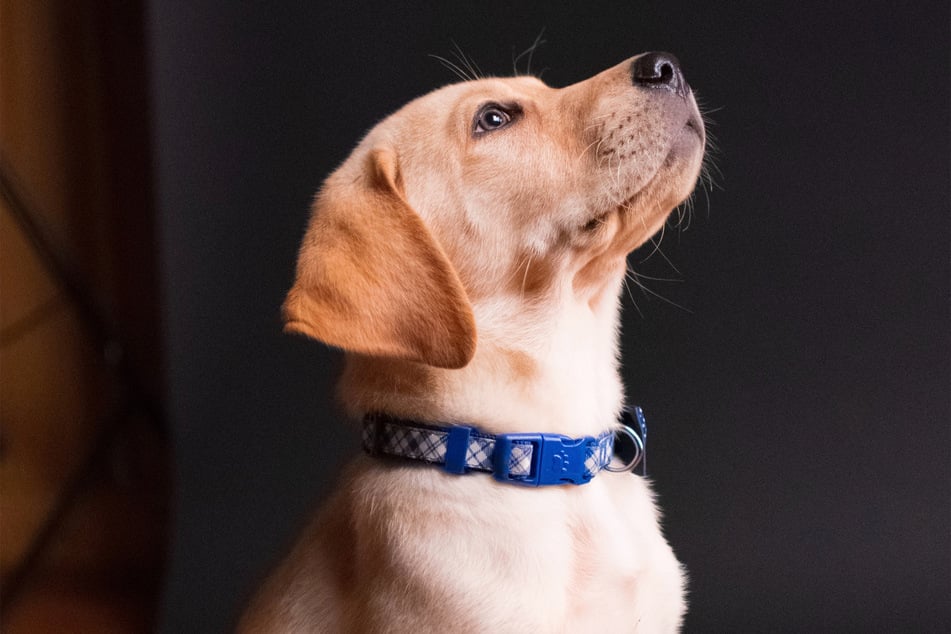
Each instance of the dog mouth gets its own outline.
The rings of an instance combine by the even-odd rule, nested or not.
[[[706,143],[705,127],[699,111],[692,109],[683,123],[679,133],[674,133],[668,144],[666,156],[642,185],[621,200],[610,205],[610,208],[595,212],[579,225],[575,225],[582,235],[591,236],[599,235],[603,227],[610,224],[611,215],[617,214],[622,216],[637,213],[642,198],[657,188],[658,183],[670,178],[677,180],[681,169],[686,172],[684,164],[693,162],[693,157],[698,153],[702,156]]]
[[[695,134],[700,140],[702,144],[705,143],[705,128],[698,113],[694,112],[689,117],[684,126],[684,130]]]

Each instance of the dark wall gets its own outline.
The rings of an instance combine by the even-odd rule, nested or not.
[[[650,277],[625,300],[624,373],[632,400],[644,406],[652,420],[650,461],[670,540],[691,573],[690,631],[949,631],[949,567],[949,11],[946,3],[850,3],[774,6],[770,3],[588,2],[544,8],[484,0],[441,6],[430,3],[318,3],[291,8],[269,3],[152,3],[151,27],[169,396],[177,450],[177,521],[165,610],[165,632],[220,631],[332,481],[336,467],[354,451],[354,438],[331,404],[338,357],[317,344],[281,335],[279,314],[314,190],[372,124],[411,98],[454,79],[430,54],[452,55],[453,40],[488,73],[509,74],[513,58],[545,30],[531,68],[555,87],[577,81],[640,51],[674,51],[714,122],[716,177],[713,192],[699,193],[689,229],[668,228],[659,255],[644,251],[631,256],[633,269]]]

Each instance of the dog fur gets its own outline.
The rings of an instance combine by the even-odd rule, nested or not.
[[[370,411],[423,421],[463,421],[491,433],[538,432],[596,436],[614,425],[624,397],[618,367],[619,297],[628,254],[660,229],[672,209],[690,195],[699,174],[706,138],[693,94],[634,84],[630,76],[634,57],[583,82],[555,90],[534,77],[486,78],[450,85],[415,100],[374,127],[320,190],[299,256],[297,277],[284,306],[287,329],[344,349],[346,362],[339,390],[348,415],[358,419]],[[420,462],[358,457],[336,491],[250,605],[238,629],[244,632],[666,632],[678,630],[685,607],[683,572],[660,531],[650,488],[642,477],[604,472],[585,485],[530,488],[500,484],[486,474],[451,475]]]

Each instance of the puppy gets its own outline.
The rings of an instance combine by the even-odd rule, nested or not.
[[[666,632],[678,630],[685,607],[683,571],[662,535],[649,486],[640,476],[602,471],[597,455],[614,429],[624,402],[618,364],[619,297],[628,254],[659,230],[673,208],[689,196],[698,177],[705,145],[704,129],[693,95],[673,55],[649,52],[627,60],[583,82],[555,90],[534,77],[486,78],[447,86],[411,102],[373,128],[320,190],[299,255],[296,280],[283,306],[287,329],[344,349],[347,363],[338,389],[349,416],[364,420],[371,454],[354,462],[339,488],[247,609],[238,629],[243,632]],[[500,434],[551,434],[559,448],[552,456],[518,435],[506,450],[535,450],[536,458],[520,476],[502,454]],[[402,454],[381,448],[379,434],[406,431],[406,423],[439,440],[435,458],[414,446]],[[496,437],[495,478],[471,464],[472,444]],[[574,475],[533,488],[533,472],[551,467],[567,474],[573,460]],[[581,473],[572,447],[583,441],[594,467]]]

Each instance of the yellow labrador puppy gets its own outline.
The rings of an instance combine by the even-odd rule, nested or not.
[[[606,471],[623,396],[618,366],[619,293],[626,270],[626,255],[658,231],[673,208],[689,196],[699,175],[706,137],[695,100],[674,56],[647,52],[574,85],[554,90],[534,77],[488,78],[447,86],[411,102],[373,128],[320,190],[300,253],[296,281],[284,305],[287,328],[347,351],[339,393],[350,415],[363,421],[368,453],[351,466],[340,487],[250,605],[239,626],[243,632],[666,632],[678,630],[685,607],[682,570],[660,531],[650,489],[642,477]]]

